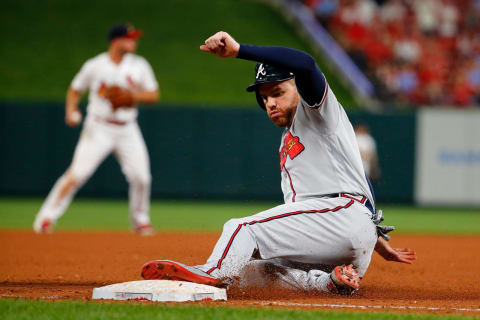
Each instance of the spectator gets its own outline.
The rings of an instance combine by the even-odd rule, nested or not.
[[[393,103],[399,105],[431,105],[452,104],[462,107],[480,103],[480,66],[476,60],[480,55],[480,0],[387,0],[383,1],[363,0],[305,0],[327,28],[354,61],[373,81],[379,99],[393,99]]]

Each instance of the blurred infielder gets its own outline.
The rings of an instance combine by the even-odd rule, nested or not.
[[[369,127],[365,124],[359,123],[354,126],[354,130],[356,137],[363,165],[365,172],[370,179],[370,180],[374,182],[379,180],[380,176],[380,169],[378,163],[378,157],[376,143],[370,132]]]
[[[78,125],[82,119],[77,105],[83,93],[89,89],[89,98],[87,113],[80,138],[76,147],[72,163],[67,170],[57,181],[37,215],[33,227],[37,233],[49,232],[68,207],[78,189],[83,185],[107,156],[113,152],[118,160],[130,186],[129,195],[131,222],[135,231],[141,234],[151,234],[153,230],[150,223],[149,206],[151,177],[149,159],[147,148],[137,122],[137,103],[155,103],[159,96],[158,84],[151,67],[144,58],[134,54],[137,46],[137,40],[143,32],[136,30],[129,23],[113,26],[108,34],[109,46],[108,52],[102,53],[88,60],[74,78],[68,90],[66,100],[66,124],[72,127]]]
[[[249,285],[250,278],[262,284],[270,286],[269,279],[283,287],[305,290],[321,291],[349,295],[359,288],[360,280],[368,268],[374,248],[387,260],[408,263],[415,259],[415,253],[409,249],[393,249],[380,235],[385,236],[386,226],[377,227],[380,218],[375,209],[374,196],[364,172],[353,129],[347,116],[312,57],[300,51],[282,47],[262,47],[239,44],[226,32],[219,32],[206,40],[200,49],[223,58],[234,57],[258,62],[255,69],[255,82],[246,89],[255,93],[258,103],[277,126],[284,128],[279,151],[283,193],[285,204],[245,218],[229,220],[224,226],[223,232],[206,264],[192,267],[168,260],[157,260],[146,263],[142,269],[142,276],[146,279],[165,279],[182,280],[219,286],[224,285],[239,277],[239,285]]]

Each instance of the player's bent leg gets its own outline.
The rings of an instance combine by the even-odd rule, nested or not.
[[[307,272],[293,268],[280,268],[286,272],[279,272],[278,277],[284,284],[304,290],[311,290],[343,294],[355,292],[359,285],[359,277],[351,263],[355,262],[362,267],[362,259],[356,259],[355,255],[359,252],[368,259],[371,254],[368,240],[364,246],[356,243],[365,239],[351,236],[351,233],[366,232],[368,239],[375,237],[375,227],[366,213],[359,207],[352,210],[352,202],[347,199],[322,199],[281,205],[253,216],[240,219],[232,219],[225,224],[222,234],[206,264],[195,267],[216,279],[227,277],[232,278],[239,276],[244,268],[250,261],[254,252],[259,252],[259,258],[266,259],[284,258],[297,263],[319,265],[326,265],[337,266],[332,273],[314,269]]]
[[[223,287],[232,283],[233,279],[237,278],[243,268],[251,258],[256,246],[255,240],[246,228],[241,228],[243,219],[233,219],[225,223],[222,234],[219,239],[211,255],[206,264],[197,266],[189,266],[170,260],[156,260],[148,262],[143,266],[141,274],[144,279],[159,279],[180,280]]]
[[[225,224],[223,232],[206,264],[199,267],[204,271],[217,277],[232,276],[237,275],[251,257],[253,250],[257,249],[261,259],[286,258],[303,263],[338,265],[349,263],[351,259],[350,223],[349,213],[341,208],[348,208],[349,199],[322,199],[320,200],[299,202],[284,204],[249,217],[238,219],[232,219]]]
[[[36,217],[33,226],[34,231],[37,233],[48,233],[52,232],[54,225],[55,227],[56,222],[68,207],[71,202],[81,183],[67,170],[57,181],[47,197]]]
[[[322,270],[312,269],[307,271],[297,268],[292,267],[292,263],[283,263],[282,259],[271,259],[269,260],[253,260],[247,263],[240,275],[237,285],[243,289],[254,288],[260,288],[283,289],[306,292],[322,292],[343,295],[352,295],[359,287],[360,283],[360,279],[352,265],[344,265],[333,268],[332,272],[326,272]]]
[[[332,266],[333,271],[328,273],[321,270],[311,269],[307,272],[286,268],[287,273],[278,275],[285,285],[296,286],[305,290],[312,290],[342,294],[350,294],[358,289],[360,276],[366,271],[376,240],[375,227],[361,203],[357,205],[347,199],[335,198],[308,201],[300,203],[282,205],[257,215],[254,220],[247,222],[257,242],[261,257],[267,259],[282,257],[294,262],[303,264],[324,265]],[[359,269],[359,275],[354,267]]]
[[[257,241],[261,257],[265,259],[278,258],[283,258],[299,263],[334,266],[351,263],[353,259],[351,234],[354,227],[353,214],[350,210],[351,204],[349,199],[327,198],[329,199],[315,199],[282,205],[266,211],[256,216],[248,224]]]
[[[249,227],[245,222],[251,218],[242,218],[240,219],[231,219],[224,224],[222,233],[216,244],[212,253],[205,264],[197,267],[211,275],[218,278],[232,278],[238,276],[242,269],[251,259],[252,255],[257,248],[256,240]]]
[[[112,138],[98,126],[92,126],[92,120],[87,119],[76,147],[73,159],[69,168],[57,181],[47,197],[36,217],[33,228],[35,232],[40,233],[51,231],[56,222],[64,213],[68,207],[76,193],[94,172],[98,166],[112,150]]]
[[[374,225],[369,216],[362,214],[357,214],[363,210],[364,210],[363,206],[357,203],[355,207],[352,207],[352,221],[351,238],[352,258],[350,263],[353,265],[360,278],[364,276],[369,266],[371,259],[377,240],[376,226]]]
[[[57,181],[44,202],[39,212],[38,212],[34,222],[33,228],[36,233],[48,233],[52,232],[55,225],[58,220],[65,212],[71,203],[75,195],[88,179],[91,174],[87,173],[80,176],[73,173],[72,167],[70,167]]]
[[[270,259],[268,260],[253,260],[248,262],[243,269],[239,277],[238,286],[244,289],[253,288],[261,288],[284,289],[298,291],[309,291],[310,289],[307,272],[303,270],[292,268],[284,264],[280,260],[282,259]]]

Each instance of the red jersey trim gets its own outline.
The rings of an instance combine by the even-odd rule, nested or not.
[[[340,196],[343,197],[347,198],[352,199],[363,204],[364,204],[367,198],[364,196],[363,196],[359,199],[358,199],[355,197],[349,194],[341,193],[340,192]]]
[[[292,202],[295,202],[296,192],[293,185],[293,182],[289,173],[285,166],[283,168],[287,174],[289,179],[290,186],[292,190],[293,193]]]

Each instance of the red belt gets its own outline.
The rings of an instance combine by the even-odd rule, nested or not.
[[[112,124],[122,126],[127,124],[129,122],[123,121],[119,121],[111,119],[102,118],[98,117],[94,118],[98,121],[102,121]]]

